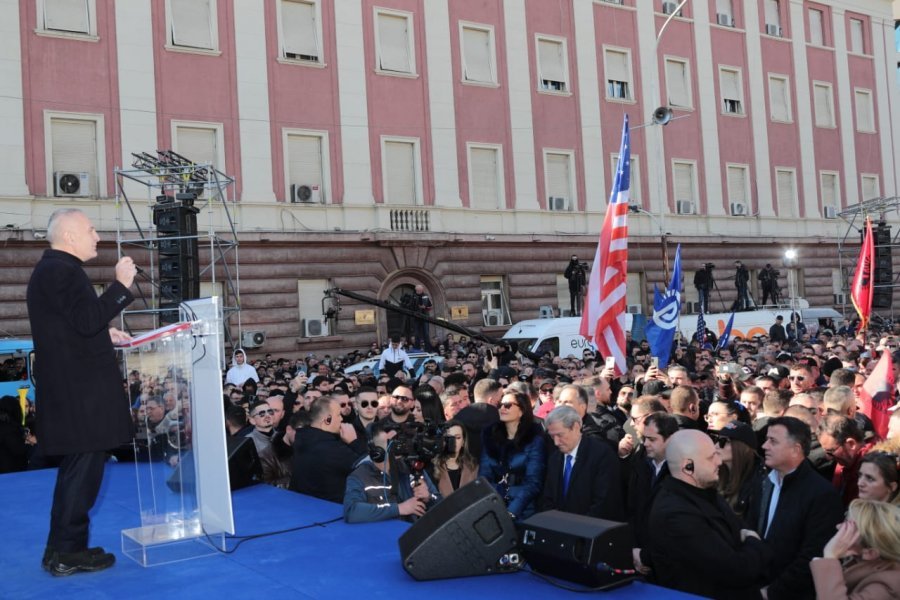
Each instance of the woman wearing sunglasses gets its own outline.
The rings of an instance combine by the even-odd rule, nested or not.
[[[737,515],[742,517],[748,509],[753,494],[761,490],[760,482],[765,475],[763,464],[756,450],[756,436],[751,426],[738,421],[726,423],[720,430],[710,432],[722,462],[719,471],[718,487],[719,491]]]
[[[897,592],[900,588],[900,507],[889,503],[858,499],[850,504],[847,519],[838,527],[838,531],[825,546],[822,558],[813,559],[810,566],[818,599],[856,599],[876,600],[897,598]]]
[[[483,431],[483,448],[480,464],[479,475],[487,478],[506,502],[508,510],[516,520],[527,518],[535,512],[536,499],[541,492],[545,471],[544,439],[541,427],[534,422],[531,400],[528,395],[516,392],[507,392],[502,397],[499,409],[500,420]]]

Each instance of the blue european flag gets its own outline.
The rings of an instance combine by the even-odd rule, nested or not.
[[[681,282],[680,243],[676,250],[674,266],[669,286],[664,295],[660,294],[658,290],[654,285],[654,309],[652,318],[645,328],[645,334],[651,349],[651,355],[659,358],[660,369],[664,369],[668,365],[681,306],[681,298],[680,294]]]

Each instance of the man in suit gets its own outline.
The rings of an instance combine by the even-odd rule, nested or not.
[[[116,557],[100,548],[88,548],[89,513],[95,502],[102,481],[107,451],[130,441],[133,436],[132,418],[113,344],[128,341],[129,336],[108,325],[133,299],[130,289],[137,269],[129,257],[120,258],[115,267],[115,281],[98,297],[82,265],[97,256],[98,235],[88,217],[77,209],[60,209],[51,214],[46,235],[50,246],[34,269],[27,290],[27,306],[36,355],[35,378],[40,384],[36,398],[39,445],[44,455],[61,456],[51,512],[50,528],[42,566],[55,576],[69,575],[79,571],[97,571],[113,566]]]
[[[554,509],[603,519],[621,520],[622,514],[619,464],[614,452],[601,439],[581,435],[582,419],[571,406],[558,406],[545,419],[546,429],[555,446],[548,459],[546,477],[543,491],[539,504],[541,512]]]

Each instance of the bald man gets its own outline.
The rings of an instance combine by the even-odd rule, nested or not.
[[[728,599],[758,599],[764,582],[762,578],[772,554],[755,532],[742,528],[739,520],[725,501],[716,491],[721,460],[711,439],[704,433],[694,430],[680,430],[669,438],[665,453],[671,476],[663,482],[651,510],[648,532],[650,536],[650,567],[656,574],[658,583],[666,587],[706,597]]]
[[[120,258],[115,267],[115,279],[99,297],[83,268],[84,263],[96,257],[99,237],[89,218],[78,209],[59,209],[51,215],[46,236],[50,244],[33,271],[27,290],[27,306],[36,355],[35,379],[39,381],[37,421],[41,453],[61,457],[50,517],[50,530],[41,566],[55,576],[69,575],[81,571],[98,571],[114,565],[115,556],[101,549],[88,547],[90,514],[102,483],[106,451],[130,442],[133,436],[132,419],[113,345],[131,338],[108,324],[134,299],[129,290],[137,269],[129,257]]]

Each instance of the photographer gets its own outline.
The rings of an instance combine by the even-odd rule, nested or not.
[[[424,515],[428,507],[440,499],[438,491],[425,472],[414,482],[401,458],[395,455],[392,448],[397,431],[387,432],[382,423],[374,422],[371,428],[372,440],[369,444],[369,453],[357,465],[347,478],[344,499],[344,518],[347,523],[363,523],[399,518],[413,520]],[[392,472],[395,477],[392,481]]]
[[[571,316],[580,316],[583,306],[583,298],[585,291],[587,280],[587,273],[588,267],[587,263],[579,262],[577,255],[572,255],[563,276],[568,280],[570,299],[570,306]]]
[[[714,263],[704,263],[701,267],[695,274],[694,279],[694,285],[698,293],[701,308],[701,312],[709,313],[709,293],[714,281],[712,272],[715,267]]]

